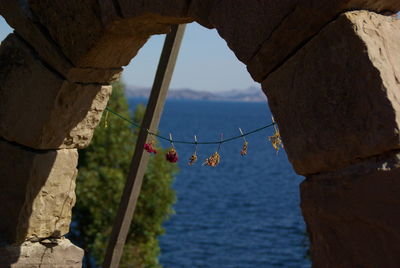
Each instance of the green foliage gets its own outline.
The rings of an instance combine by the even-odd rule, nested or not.
[[[102,263],[107,245],[107,240],[110,234],[123,190],[138,131],[129,128],[127,124],[111,114],[104,114],[101,122],[94,135],[91,145],[87,148],[80,151],[79,172],[77,183],[77,203],[73,212],[74,229],[70,238],[92,256],[98,265]],[[120,267],[161,267],[158,262],[159,248],[157,237],[163,233],[162,222],[173,213],[172,205],[175,201],[175,193],[171,187],[176,166],[165,161],[164,156],[165,152],[157,147],[158,154],[151,157],[143,183],[135,214],[124,250]],[[119,82],[113,85],[113,95],[109,102],[109,107],[126,117],[130,118],[127,101],[124,95],[123,85]],[[145,108],[140,105],[135,112],[133,120],[138,123],[142,120]],[[85,266],[90,267],[90,262],[87,258]]]

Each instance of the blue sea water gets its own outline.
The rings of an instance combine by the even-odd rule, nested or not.
[[[179,165],[180,171],[173,186],[177,194],[177,202],[174,206],[176,213],[165,224],[166,234],[160,237],[161,253],[160,262],[164,267],[234,268],[311,267],[307,254],[309,244],[304,222],[300,213],[299,185],[303,178],[295,174],[283,150],[276,154],[268,140],[268,136],[274,134],[271,128],[247,137],[249,144],[248,155],[243,157],[239,154],[244,140],[238,140],[221,145],[221,164],[214,169],[200,164],[217,149],[215,145],[202,145],[198,149],[199,162],[190,168],[186,163],[193,151],[195,146],[175,144],[180,158]],[[166,136],[171,132],[176,140],[193,140],[193,135],[197,135],[199,141],[219,140],[221,132],[227,138],[240,134],[238,128],[242,128],[246,132],[272,122],[267,103],[243,103],[188,101],[167,101],[160,125],[160,132]],[[132,110],[140,100],[131,100],[130,103]],[[168,147],[169,143],[162,143],[164,147]]]

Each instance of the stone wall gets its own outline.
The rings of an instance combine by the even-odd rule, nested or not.
[[[387,215],[397,215],[400,189],[397,182],[399,138],[398,118],[400,79],[399,20],[372,12],[391,14],[400,10],[400,2],[396,0],[325,0],[283,0],[259,1],[237,0],[103,0],[42,0],[0,0],[0,13],[16,31],[0,44],[0,156],[0,188],[6,189],[0,198],[4,205],[0,210],[0,238],[0,259],[7,261],[1,267],[56,267],[79,267],[83,252],[62,237],[68,232],[75,197],[74,192],[78,149],[87,147],[111,93],[109,83],[119,77],[123,67],[133,58],[152,34],[168,33],[171,25],[196,21],[206,27],[216,29],[241,62],[246,64],[251,76],[262,84],[272,111],[279,125],[286,150],[296,172],[307,177],[301,188],[303,213],[312,239],[312,254],[314,267],[399,267],[400,260],[397,248],[400,233],[394,228],[400,224],[400,218]]]
[[[325,27],[289,60],[263,82],[263,87],[268,97],[270,107],[279,125],[287,154],[297,173],[307,177],[301,186],[301,205],[312,243],[311,253],[314,267],[400,267],[399,253],[400,231],[397,227],[400,223],[399,131],[400,121],[400,21],[393,17],[384,16],[365,11],[345,13]]]

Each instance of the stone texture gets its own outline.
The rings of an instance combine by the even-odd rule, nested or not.
[[[28,0],[29,6],[37,17],[39,22],[48,30],[52,38],[61,48],[65,54],[76,66],[85,67],[93,67],[91,66],[83,66],[79,64],[79,58],[88,53],[92,44],[97,41],[103,33],[104,27],[101,18],[102,14],[98,14],[100,9],[96,0],[72,0],[68,1],[54,0],[46,0],[38,1]],[[108,13],[115,13],[115,10],[109,8]],[[110,0],[104,0],[107,2],[113,2]],[[113,7],[113,4],[108,7]]]
[[[67,57],[76,66],[83,68],[105,69],[116,68],[127,65],[145,43],[151,35],[170,32],[170,24],[189,22],[188,18],[167,17],[168,11],[180,13],[180,7],[169,7],[165,1],[160,2],[154,1],[141,1],[121,2],[116,8],[113,3],[118,3],[118,1],[107,0],[100,2],[96,0],[72,0],[68,1],[60,0],[53,0],[37,1],[29,0],[30,7],[38,18],[41,24],[45,27]],[[175,3],[186,2],[176,0],[167,3]],[[151,9],[157,10],[151,14],[146,11]],[[128,17],[123,18],[122,10],[126,13]],[[120,8],[122,4],[127,5],[124,9]],[[136,15],[132,13],[137,11],[142,11]],[[129,10],[132,5],[132,12]]]
[[[50,244],[33,243],[28,241],[19,246],[9,246],[0,248],[0,260],[1,258],[0,268],[75,268],[82,268],[82,261],[84,253],[83,250],[75,246],[66,238],[58,239],[52,240],[53,244],[49,245]]]
[[[78,151],[66,149],[54,151],[35,151],[0,139],[0,183],[2,191],[0,198],[1,203],[0,210],[0,244],[22,242],[27,239],[37,240],[38,238],[55,237],[60,237],[68,232],[71,219],[71,210],[75,202],[75,180],[77,173],[76,169],[78,157]]]
[[[400,11],[400,1],[394,0],[380,0],[376,1],[370,0],[331,0],[327,1],[313,0],[299,0],[295,9],[289,10],[280,10],[278,11],[287,14],[284,18],[269,34],[266,38],[261,48],[256,55],[252,58],[247,67],[254,80],[261,82],[272,72],[278,68],[294,54],[325,26],[330,22],[336,19],[338,15],[348,10],[352,10],[363,9],[372,11],[383,12],[390,11],[394,13]]]
[[[71,82],[90,83],[108,83],[118,79],[122,70],[121,68],[102,69],[100,68],[82,68],[74,66],[64,55],[56,43],[51,38],[45,29],[35,20],[34,16],[30,13],[29,8],[20,1],[0,1],[0,13],[7,21],[9,25],[15,29],[18,34],[32,46],[40,58],[60,74]]]
[[[138,0],[134,1],[130,0],[117,0],[120,9],[123,17],[128,18],[135,17],[143,15],[151,14],[159,16],[177,18],[183,18],[187,17],[188,10],[190,1],[188,0]]]
[[[108,69],[94,68],[80,68],[74,67],[65,72],[66,78],[69,81],[73,83],[85,83],[87,84],[92,83],[107,84],[119,80],[121,76],[123,69],[121,68],[112,68]]]
[[[221,36],[239,59],[248,65],[248,70],[256,81],[262,82],[267,75],[290,57],[296,50],[307,42],[312,36],[316,34],[328,23],[333,20],[341,13],[347,10],[362,9],[375,10],[379,12],[395,12],[400,10],[400,3],[395,0],[367,1],[355,0],[350,1],[346,0],[323,1],[311,0],[281,0],[259,1],[233,0],[192,0],[189,7],[188,16],[208,28],[216,28]],[[148,1],[140,7],[149,12],[153,9],[157,12],[163,9],[156,5],[160,1]],[[135,10],[135,15],[140,13],[136,4],[134,8],[126,9],[121,10]],[[166,9],[170,15],[174,12],[169,10],[174,5],[170,4]],[[124,0],[119,1],[132,3],[136,1]],[[181,5],[175,4],[178,13]]]
[[[268,1],[251,1],[251,3],[247,0],[221,0],[215,2],[210,13],[209,22],[215,27],[222,38],[225,39],[228,45],[238,58],[238,59],[247,64],[249,61],[260,48],[262,44],[287,15],[290,12],[295,8],[298,1],[290,0]]]
[[[263,82],[262,86],[268,97],[270,107],[279,125],[287,154],[298,174],[311,174],[340,168],[365,158],[399,148],[400,76],[400,52],[398,40],[400,40],[400,21],[373,13],[362,11],[347,13],[331,23],[293,57]]]
[[[400,11],[400,3],[396,0],[367,1],[363,0],[336,0],[330,1],[308,0],[282,0],[256,1],[234,0],[206,1],[170,0],[166,1],[154,0],[107,0],[103,1],[91,0],[74,0],[66,1],[60,0],[28,1],[29,5],[22,7],[25,13],[30,9],[34,11],[35,27],[28,25],[27,20],[16,19],[13,10],[10,6],[16,6],[16,1],[1,0],[0,10],[12,25],[23,24],[28,27],[18,27],[17,32],[21,32],[30,40],[50,46],[42,38],[43,33],[49,33],[51,38],[58,44],[64,54],[82,72],[87,68],[100,69],[116,69],[128,64],[130,60],[147,40],[150,35],[168,32],[170,24],[187,23],[195,20],[209,28],[216,27],[221,35],[240,60],[247,64],[249,71],[255,80],[261,82],[271,72],[277,68],[327,24],[338,16],[343,11],[355,9],[375,10],[379,12]],[[34,31],[26,31],[30,27]]]
[[[76,148],[82,148],[88,145],[93,134],[94,129],[98,123],[111,93],[111,87],[98,84],[78,84],[68,82],[45,66],[35,55],[31,49],[15,35],[11,35],[1,44],[0,53],[0,100],[0,135],[8,140],[37,149]]]
[[[312,244],[311,251],[313,267],[330,267],[334,268],[339,267],[372,267],[400,267],[400,157],[398,151],[381,157],[376,157],[339,171],[320,175],[312,176],[304,181],[301,186],[301,206],[310,236]]]
[[[188,12],[188,16],[192,18],[201,25],[210,29],[214,28],[211,23],[209,18],[214,6],[215,2],[214,0],[192,0],[190,4]]]

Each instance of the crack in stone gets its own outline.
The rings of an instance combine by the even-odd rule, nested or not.
[[[315,33],[308,38],[301,42],[281,61],[272,68],[266,75],[262,76],[261,81],[263,81],[267,79],[269,75],[270,75],[282,67],[288,61],[293,57],[301,50],[311,41],[317,36],[321,33],[321,31],[325,29],[329,24],[337,20],[343,13],[340,13],[332,19],[330,20],[326,23]]]
[[[334,170],[325,171],[303,175],[309,179],[315,179],[327,177],[332,176],[350,176],[356,174],[360,175],[367,174],[373,171],[386,171],[397,168],[400,168],[400,149],[394,149],[392,150],[386,151],[376,155],[372,155],[367,157],[358,158],[354,159],[354,162],[344,167],[338,168]]]
[[[20,144],[14,141],[10,141],[4,138],[5,137],[0,137],[0,141],[5,142],[13,146],[15,146],[21,149],[29,152],[41,154],[45,154],[49,152],[59,150],[63,150],[61,149],[36,149],[29,147],[25,145]]]
[[[341,12],[330,20],[321,26],[318,31],[317,31],[312,35],[308,38],[305,39],[298,45],[281,61],[272,68],[268,73],[263,76],[262,75],[261,81],[263,81],[267,79],[269,75],[270,75],[276,71],[281,67],[288,61],[293,57],[311,41],[317,36],[330,24],[338,19],[339,17],[347,12],[364,10],[366,11],[375,13],[380,14],[373,10],[365,9],[349,9],[342,12]],[[262,44],[269,41],[269,39],[268,39]],[[269,36],[272,36],[273,32],[272,34]],[[278,29],[278,27],[275,28]]]
[[[38,268],[41,268],[43,263],[44,257],[48,248],[46,246],[41,257],[40,263]]]
[[[284,16],[278,24],[273,28],[271,32],[261,43],[258,48],[249,59],[248,62],[252,62],[254,58],[255,58],[262,48],[264,44],[270,40],[275,31],[281,27],[281,26],[291,14],[295,12],[298,6],[299,0],[298,0],[293,8],[286,14]]]
[[[55,237],[60,238],[61,236],[60,232],[61,231],[57,230],[57,226],[60,221],[62,218],[65,206],[70,199],[70,193],[74,191],[72,188],[73,184],[74,186],[74,181],[76,177],[77,173],[77,171],[76,170],[74,177],[72,178],[71,179],[68,191],[62,205],[59,217],[57,217],[57,219],[54,224],[54,231],[52,235],[52,237]]]
[[[123,18],[123,14],[121,6],[118,0],[112,0],[112,2],[116,11],[118,16],[122,18]],[[98,0],[101,1],[103,0]]]
[[[109,83],[99,82],[87,82],[71,81],[61,73],[55,68],[53,67],[43,59],[42,59],[33,46],[29,43],[21,36],[16,32],[14,32],[15,36],[22,42],[30,49],[31,55],[36,60],[40,62],[44,67],[55,75],[60,79],[63,80],[68,81],[71,83],[79,85],[98,85],[100,86],[109,85]],[[84,67],[86,68],[73,67],[72,65],[71,69],[74,68],[78,68],[84,70],[111,70],[113,69],[90,68]]]
[[[38,29],[43,35],[53,46],[53,47],[59,55],[71,65],[74,66],[73,62],[65,55],[62,49],[59,45],[52,37],[48,29],[42,24],[38,18],[34,13],[29,7],[27,7],[27,11],[22,13],[27,17],[27,19],[31,18],[31,21]],[[30,12],[27,15],[26,12]]]
[[[43,60],[35,49],[31,44],[15,31],[14,33],[18,40],[22,42],[30,49],[31,55],[36,60],[37,60],[45,67],[51,72],[58,77],[63,80],[68,80],[64,75],[57,70],[44,60]]]

